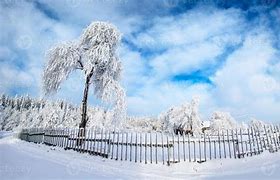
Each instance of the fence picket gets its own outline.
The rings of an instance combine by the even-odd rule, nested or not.
[[[99,141],[100,142],[99,145],[100,146],[99,150],[99,154],[102,155],[103,141],[103,129],[102,127]]]
[[[164,146],[163,133],[161,132],[162,148],[162,157],[163,165],[165,163],[164,154]]]
[[[201,153],[201,140],[199,138],[199,162],[203,161],[202,160]]]
[[[236,158],[236,150],[234,138],[234,133],[232,129],[231,131],[232,141],[234,154],[234,158]]]
[[[122,138],[121,147],[121,162],[123,159],[123,148],[124,138],[123,140],[124,134],[122,130],[122,136],[121,140]]]
[[[138,144],[137,139],[138,141],[137,137],[138,139],[138,134],[136,131],[135,136],[136,136],[135,139],[135,162],[137,162],[137,148]]]
[[[117,135],[117,145],[116,149],[117,147],[116,152],[116,156],[115,160],[118,160],[119,154],[119,134],[120,134],[118,130]]]
[[[218,140],[219,152],[219,156],[220,160],[222,156],[221,153],[221,142],[220,135],[220,131],[218,131]]]
[[[167,138],[167,165],[170,165],[170,153],[169,149],[171,149],[169,147],[168,134],[166,138]]]
[[[224,158],[228,157],[226,155],[226,148],[225,141],[224,130],[222,130],[223,142],[224,156]]]
[[[173,156],[173,163],[175,163],[175,144],[174,133],[172,133],[172,144],[173,142],[172,147],[172,151],[173,153],[172,152]]]
[[[229,153],[229,157],[232,158],[231,151],[230,141],[229,136],[229,131],[227,129],[227,137],[228,145]]]
[[[186,160],[186,154],[185,150],[186,152],[185,143],[185,134],[184,131],[182,135],[183,137],[183,156],[185,162]]]
[[[178,141],[178,153],[177,151],[178,155],[178,162],[180,162],[180,138],[179,134],[180,136],[179,132],[177,136],[178,138],[177,137]]]
[[[147,133],[145,133],[145,164],[147,164]]]
[[[236,149],[237,157],[240,158],[241,158],[240,150],[239,146],[240,146],[238,135],[238,131],[239,130],[235,129],[236,143]]]
[[[92,154],[95,154],[96,148],[96,142],[97,134],[97,130],[95,127],[93,133],[94,134],[93,143],[93,150]]]
[[[193,148],[194,152],[194,162],[196,162],[196,148],[195,139],[193,139],[194,149]]]
[[[211,161],[212,157],[212,151],[211,142],[212,144],[209,134],[208,135],[209,149],[209,154],[210,156],[209,158]]]
[[[155,155],[156,165],[158,162],[158,135],[156,131],[156,140],[155,144],[156,142],[155,147]]]
[[[126,141],[125,142],[126,147],[125,145],[125,159],[127,162],[127,154],[128,140],[128,133],[124,133],[126,134],[125,137]]]
[[[140,133],[140,164],[142,161],[142,133]]]
[[[133,133],[131,131],[130,136],[130,161],[132,161],[132,149],[133,137]]]
[[[214,145],[214,154],[215,160],[217,158],[216,147],[216,140],[213,141]]]
[[[188,132],[188,150],[189,158],[189,162],[191,162],[191,149],[190,146],[191,148],[190,143],[190,134]]]
[[[152,158],[153,160],[152,156],[153,152],[152,154],[153,150],[152,152],[152,133],[150,131],[150,161],[152,165]]]
[[[275,150],[277,153],[278,149],[277,151],[277,145],[275,136],[274,129],[273,130],[272,125],[270,125],[271,133],[272,131],[273,141],[275,146]]]
[[[242,153],[242,157],[246,157],[244,155],[243,140],[242,133],[242,129],[240,127],[240,135],[241,147]]]

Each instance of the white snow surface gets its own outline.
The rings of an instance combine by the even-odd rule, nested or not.
[[[187,179],[185,178],[195,179],[280,179],[280,152],[272,153],[265,152],[260,155],[251,157],[247,157],[243,159],[229,159],[213,160],[200,164],[192,162],[183,162],[169,166],[160,164],[145,164],[112,160],[86,154],[82,154],[69,150],[65,151],[64,149],[57,147],[51,147],[46,145],[30,143],[20,140],[14,137],[14,133],[8,132],[0,132],[0,176],[2,180],[7,179]]]

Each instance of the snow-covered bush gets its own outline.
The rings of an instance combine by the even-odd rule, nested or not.
[[[238,128],[238,125],[234,118],[227,112],[223,112],[217,111],[213,113],[211,118],[210,121],[210,129],[212,132],[216,132],[224,130],[229,130],[233,129]]]
[[[158,132],[162,131],[162,124],[159,120],[158,118],[150,117],[128,117],[127,119],[127,123],[122,127],[125,129],[126,129],[139,132],[143,132],[160,131]]]
[[[159,117],[163,123],[163,130],[170,132],[182,131],[192,133],[190,134],[198,135],[200,134],[202,130],[202,126],[200,118],[198,112],[198,108],[199,102],[198,104],[198,99],[193,99],[190,103],[186,103],[178,107],[175,107],[171,108],[166,112],[161,114]]]
[[[264,126],[267,124],[263,122],[263,121],[252,118],[252,119],[249,124],[249,127],[255,129],[255,130],[264,131]]]

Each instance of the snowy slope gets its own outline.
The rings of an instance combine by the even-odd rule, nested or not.
[[[66,151],[60,148],[37,144],[21,141],[15,138],[10,134],[1,132],[0,147],[0,165],[1,169],[0,174],[1,179],[88,179],[163,179],[183,179],[187,178],[202,179],[222,179],[226,178],[235,179],[248,179],[248,177],[256,179],[279,179],[280,175],[280,153],[263,153],[262,155],[251,157],[244,159],[232,159],[214,160],[201,164],[188,162],[176,164],[169,166],[158,164],[144,164],[129,162],[124,162],[107,159],[103,159],[99,157],[82,154],[72,151]]]

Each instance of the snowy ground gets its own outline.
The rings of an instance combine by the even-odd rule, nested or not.
[[[175,179],[183,179],[187,178],[200,179],[246,179],[250,178],[259,179],[280,179],[280,152],[274,153],[270,153],[266,152],[258,156],[250,157],[242,159],[225,159],[208,161],[202,164],[185,162],[176,164],[169,166],[158,164],[144,164],[129,162],[124,162],[107,159],[103,159],[99,157],[86,154],[80,154],[71,150],[67,151],[57,147],[51,147],[43,145],[25,142],[15,138],[12,133],[0,132],[0,175],[1,179],[89,179]]]

